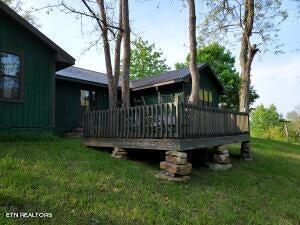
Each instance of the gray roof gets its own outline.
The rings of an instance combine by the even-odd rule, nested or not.
[[[75,59],[61,48],[52,41],[46,36],[42,33],[36,28],[28,22],[3,2],[0,0],[0,11],[4,13],[9,16],[23,27],[28,31],[30,32],[41,41],[51,48],[52,49],[57,53],[57,68],[60,69],[65,68],[69,66],[74,65],[75,61]]]
[[[184,69],[180,69],[166,72],[162,74],[154,76],[144,78],[132,81],[131,82],[131,88],[136,89],[134,88],[139,88],[151,85],[153,85],[170,81],[174,81],[183,79],[184,78],[189,75],[190,75],[189,69],[187,68],[182,68]],[[204,63],[202,64],[197,65],[198,69],[200,69],[204,67],[209,64]]]
[[[169,83],[173,83],[183,81],[183,79],[191,75],[190,74],[189,68],[182,68],[184,69],[180,69],[166,72],[162,74],[155,76],[147,77],[145,78],[132,81],[131,82],[130,88],[134,90],[138,90],[145,89],[150,87],[164,85]],[[201,70],[205,68],[209,69],[209,70],[213,80],[214,79],[222,92],[224,93],[224,88],[220,81],[216,75],[213,70],[209,65],[208,63],[203,63],[197,65],[198,70]]]
[[[56,73],[57,78],[71,80],[79,82],[83,81],[88,82],[95,85],[102,86],[107,86],[108,84],[107,75],[103,73],[98,72],[85,69],[76,67],[68,67],[68,68],[61,70],[57,72]]]
[[[98,72],[80,68],[76,67],[70,67],[56,72],[56,77],[59,79],[72,80],[70,81],[86,83],[98,86],[107,86],[108,84],[107,75],[103,73]],[[134,90],[145,89],[149,87],[157,86],[182,81],[185,77],[190,76],[189,68],[184,68],[177,70],[169,71],[159,75],[155,76],[148,77],[132,81],[130,81],[130,88]],[[199,70],[206,68],[210,69],[212,76],[220,87],[223,92],[224,90],[223,86],[219,80],[210,67],[208,63],[198,64],[197,66]],[[119,81],[119,87],[121,87],[121,81]]]

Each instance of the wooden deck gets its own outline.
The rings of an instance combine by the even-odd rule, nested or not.
[[[132,107],[124,109],[95,111],[85,113],[84,118],[84,142],[86,146],[97,147],[115,147],[145,149],[170,150],[175,150],[182,151],[210,147],[238,142],[242,142],[249,141],[249,115],[246,113],[240,113],[219,109],[192,105],[184,103],[167,103],[161,104]]]

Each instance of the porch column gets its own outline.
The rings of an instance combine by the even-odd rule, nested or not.
[[[254,159],[252,158],[251,145],[251,144],[248,140],[247,142],[243,142],[242,141],[240,150],[241,156],[242,158],[246,160],[250,160]]]
[[[218,146],[214,147],[212,155],[210,158],[210,162],[207,162],[206,165],[212,170],[226,170],[232,168],[232,165],[230,160],[230,156],[226,145],[221,145],[223,146]]]
[[[116,158],[123,159],[127,159],[127,152],[124,148],[116,147],[115,147],[112,153],[112,156]]]
[[[177,151],[168,151],[167,153],[166,151],[165,161],[160,162],[160,168],[162,171],[156,175],[156,177],[169,180],[170,181],[185,181],[191,178],[190,177],[190,176],[192,168],[192,164],[188,162],[186,153]]]

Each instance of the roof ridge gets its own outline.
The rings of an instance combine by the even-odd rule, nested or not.
[[[56,52],[60,54],[67,59],[68,59],[75,62],[75,59],[67,52],[61,47],[52,40],[36,27],[25,19],[8,5],[2,1],[0,0],[0,10],[1,10],[10,17],[14,18],[12,19],[14,20],[28,31],[38,37],[38,39],[39,39],[45,43],[51,48],[55,50]]]
[[[105,73],[93,70],[80,67],[76,66],[71,66],[74,68],[75,68],[88,71],[101,74],[102,75],[107,76],[107,74]]]
[[[181,69],[176,69],[167,71],[156,75],[152,75],[141,78],[140,79],[132,80],[130,81],[139,81],[152,78],[164,75],[164,74],[169,73],[176,71],[183,70],[184,69],[188,69],[186,68],[179,68]]]

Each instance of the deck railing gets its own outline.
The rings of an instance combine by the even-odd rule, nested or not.
[[[145,138],[149,139],[176,138],[184,139],[239,135],[249,133],[249,117],[248,113],[232,112],[226,110],[208,107],[199,106],[182,103],[163,103],[165,104],[146,105],[127,108],[121,108],[114,110],[106,110],[86,112],[84,115],[84,137],[103,138],[121,138],[138,139]]]

